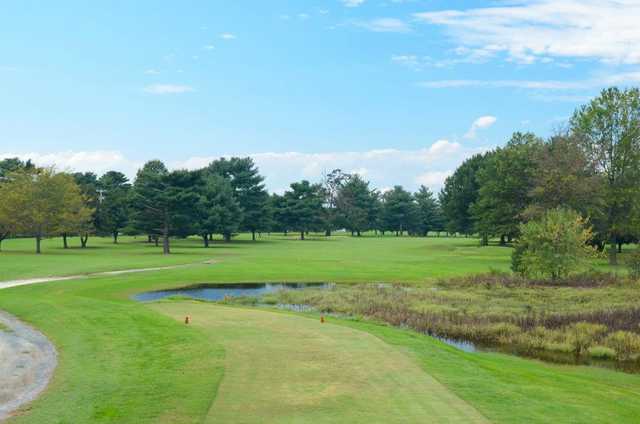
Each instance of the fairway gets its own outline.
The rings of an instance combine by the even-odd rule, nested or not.
[[[27,278],[74,275],[109,271],[203,263],[212,260],[224,267],[242,262],[242,269],[252,270],[266,280],[276,281],[284,277],[307,281],[309,275],[317,274],[324,279],[341,281],[370,282],[373,274],[381,281],[422,281],[435,278],[486,272],[492,269],[508,270],[510,249],[496,246],[480,248],[477,238],[422,238],[366,235],[362,237],[311,235],[307,241],[299,241],[295,235],[274,234],[261,236],[257,242],[252,242],[247,235],[242,235],[229,244],[216,239],[209,249],[203,248],[201,240],[194,238],[173,240],[173,254],[166,256],[161,255],[161,249],[139,237],[122,237],[117,245],[107,238],[91,238],[87,249],[79,249],[77,239],[69,239],[73,248],[63,249],[60,238],[43,240],[43,255],[33,255],[34,243],[32,239],[20,239],[4,241],[0,258],[0,281]],[[297,269],[296,276],[281,274],[281,265],[286,261],[288,270]]]
[[[270,312],[222,307],[193,302],[155,304],[151,307],[180,321],[186,313],[190,314],[196,327],[203,329],[210,339],[223,345],[225,352],[225,373],[214,402],[207,416],[206,423],[230,422],[241,423],[324,423],[343,422],[358,423],[381,422],[396,423],[405,422],[480,423],[487,422],[479,413],[422,370],[410,357],[369,334],[352,329],[302,317]]]

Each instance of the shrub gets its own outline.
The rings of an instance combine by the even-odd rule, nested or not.
[[[606,333],[607,327],[603,325],[584,322],[579,322],[568,327],[567,341],[572,347],[572,351],[576,356],[580,356],[592,346],[602,335]]]
[[[512,266],[514,271],[528,277],[547,276],[554,280],[567,277],[571,273],[579,269],[589,256],[594,255],[594,249],[586,244],[592,237],[592,232],[586,221],[574,211],[559,208],[548,211],[539,219],[521,225],[521,236],[512,257]]]
[[[616,352],[614,349],[604,346],[592,346],[588,351],[589,355],[593,358],[604,359],[616,359]]]
[[[606,345],[615,350],[618,360],[629,360],[634,355],[640,353],[640,338],[637,334],[625,331],[618,331],[607,336]]]
[[[629,270],[629,274],[632,278],[637,280],[640,279],[640,246],[636,249],[631,253],[630,253],[625,262]]]
[[[521,333],[521,328],[513,324],[502,322],[504,323],[498,323],[492,324],[488,326],[484,329],[484,335],[485,339],[490,341],[494,343],[505,345],[512,344],[515,340]]]

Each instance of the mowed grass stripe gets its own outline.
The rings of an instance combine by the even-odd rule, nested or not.
[[[212,342],[222,344],[226,353],[224,377],[206,421],[210,423],[331,423],[340,422],[359,423],[382,422],[481,423],[488,422],[478,412],[421,369],[409,356],[368,333],[303,317],[257,310],[240,309],[192,302],[163,303],[149,306],[155,310],[182,321],[187,313],[193,317],[193,325],[209,336]]]

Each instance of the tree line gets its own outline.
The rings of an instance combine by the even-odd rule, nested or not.
[[[589,242],[603,251],[607,243],[620,249],[623,244],[636,241],[640,232],[640,90],[611,88],[602,91],[601,95],[575,111],[566,129],[545,140],[531,133],[514,133],[505,146],[471,157],[455,170],[437,196],[424,185],[413,194],[399,185],[383,192],[374,188],[360,175],[334,170],[317,183],[306,181],[295,182],[281,195],[267,193],[262,176],[251,158],[222,158],[201,169],[171,171],[159,160],[148,161],[138,172],[132,183],[120,172],[110,171],[99,177],[93,173],[64,173],[15,159],[0,160],[0,243],[10,235],[35,237],[37,252],[44,237],[61,236],[65,248],[70,235],[80,236],[81,246],[86,247],[90,234],[111,236],[116,244],[120,234],[143,234],[170,254],[170,237],[200,236],[206,248],[217,233],[227,242],[238,232],[250,232],[254,240],[259,232],[297,232],[302,240],[308,232],[323,232],[329,237],[334,231],[344,229],[356,237],[367,231],[425,236],[430,232],[477,235],[484,246],[495,237],[504,245],[519,237],[523,223],[542,217],[546,212],[560,207],[574,211],[594,229]],[[616,251],[612,248],[611,257],[614,262]]]
[[[328,237],[337,229],[346,229],[356,236],[370,230],[403,234],[427,235],[429,231],[444,231],[445,224],[435,195],[425,187],[413,194],[398,186],[383,194],[371,188],[369,183],[358,175],[336,170],[326,175],[322,183],[295,182],[281,195],[267,193],[262,176],[251,158],[234,158],[216,160],[203,169],[170,171],[160,160],[148,161],[138,172],[132,184],[122,172],[110,171],[99,177],[93,173],[73,173],[57,172],[52,168],[39,168],[15,158],[0,161],[0,242],[10,235],[35,237],[37,253],[41,251],[40,242],[44,237],[61,236],[65,248],[69,248],[67,238],[72,235],[80,237],[81,247],[86,247],[90,234],[109,236],[117,243],[119,234],[146,234],[150,242],[162,244],[164,253],[170,253],[170,237],[200,236],[206,248],[217,233],[227,242],[238,232],[250,232],[254,241],[258,233],[275,231],[299,233],[301,240],[310,232],[324,232]]]
[[[468,159],[447,179],[439,197],[446,220],[447,231],[479,234],[484,245],[493,237],[500,238],[502,245],[519,237],[522,223],[541,218],[549,210],[564,208],[577,212],[594,230],[589,242],[600,250],[610,245],[610,262],[616,263],[616,253],[621,251],[623,243],[637,242],[640,234],[640,90],[633,88],[624,90],[610,88],[602,91],[599,96],[575,111],[566,128],[545,141],[531,133],[515,133],[505,146]]]

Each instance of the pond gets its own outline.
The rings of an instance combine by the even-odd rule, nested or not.
[[[220,301],[227,298],[253,297],[258,298],[263,295],[284,290],[325,289],[335,288],[335,284],[329,283],[226,283],[222,284],[204,284],[180,288],[139,293],[132,298],[141,302],[154,301],[174,296],[179,296],[208,301]],[[584,365],[592,365],[636,373],[640,372],[640,363],[636,361],[632,362],[622,363],[607,359],[602,359],[587,357],[576,358],[573,354],[557,352],[523,350],[515,346],[484,346],[469,340],[454,339],[432,334],[431,336],[451,346],[468,353],[481,352],[497,352],[538,359],[549,362],[565,364]],[[278,304],[267,306],[299,312],[315,311],[314,306],[301,304]],[[258,299],[257,306],[264,306]]]
[[[558,364],[595,366],[618,370],[630,373],[640,373],[640,363],[636,361],[619,362],[612,359],[608,359],[585,356],[577,357],[573,354],[568,352],[553,352],[542,350],[529,350],[515,346],[504,345],[488,346],[478,344],[471,341],[454,339],[432,335],[435,338],[446,344],[468,353],[481,352],[495,352],[535,359]]]
[[[327,289],[333,287],[333,284],[327,283],[235,283],[233,284],[207,284],[174,289],[144,292],[134,296],[134,299],[140,301],[153,301],[174,296],[183,296],[201,300],[216,301],[222,300],[226,297],[241,297],[252,296],[257,297],[266,294],[276,292],[282,290],[298,290],[311,288],[316,289]]]

